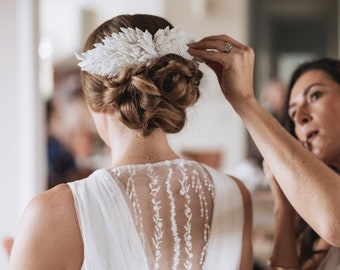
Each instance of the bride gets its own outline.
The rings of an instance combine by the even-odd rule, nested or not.
[[[27,207],[14,243],[10,259],[10,269],[42,270],[65,269],[141,269],[245,269],[253,269],[251,237],[252,211],[250,195],[240,181],[194,161],[181,159],[169,146],[166,134],[180,132],[186,121],[186,109],[194,104],[199,98],[199,85],[202,75],[197,63],[187,52],[187,44],[193,41],[180,29],[175,28],[165,19],[150,15],[122,15],[107,21],[101,25],[88,37],[83,52],[77,55],[82,72],[83,88],[86,100],[100,136],[111,149],[112,162],[110,167],[97,170],[87,178],[74,182],[60,185],[34,198]]]

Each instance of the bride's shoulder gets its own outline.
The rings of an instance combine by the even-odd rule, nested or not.
[[[45,263],[55,263],[60,266],[70,264],[67,260],[69,252],[73,252],[81,257],[82,247],[81,233],[80,232],[71,191],[67,185],[63,184],[38,195],[30,201],[25,210],[21,220],[18,232],[15,238],[14,251],[20,259],[24,261],[24,257],[29,257],[34,258],[38,256],[46,255]],[[61,260],[54,260],[59,257],[67,259],[65,261]],[[40,269],[37,264],[35,269]],[[39,264],[43,264],[42,260]]]
[[[73,198],[71,190],[67,184],[61,184],[38,195],[30,201],[25,210],[23,218],[33,225],[32,228],[37,228],[34,230],[39,230],[40,234],[44,233],[48,236],[52,235],[56,238],[56,234],[71,234],[73,230],[78,227],[73,225],[78,225],[76,212]]]
[[[64,220],[70,216],[66,215],[69,211],[71,214],[73,209],[74,211],[74,206],[72,193],[70,189],[67,184],[61,184],[40,194],[33,198],[29,203],[25,211],[25,214],[31,214],[40,220],[44,220],[57,219],[63,217]]]

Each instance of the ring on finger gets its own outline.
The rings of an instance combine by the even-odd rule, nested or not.
[[[223,52],[228,53],[232,50],[233,46],[230,42],[227,42],[223,50]]]

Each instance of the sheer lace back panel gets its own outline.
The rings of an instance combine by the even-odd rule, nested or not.
[[[151,164],[122,166],[109,171],[101,170],[84,181],[80,181],[70,184],[75,200],[76,209],[84,243],[84,264],[83,269],[203,269],[238,269],[241,250],[243,219],[242,199],[238,189],[233,181],[221,174],[213,176],[214,171],[195,162],[179,159]],[[107,264],[101,268],[96,265],[97,259]],[[220,178],[218,187],[214,178]],[[215,199],[215,192],[220,195]]]
[[[151,269],[191,269],[203,264],[205,252],[209,237],[212,216],[214,189],[211,179],[203,168],[196,163],[181,161],[173,162],[160,163],[138,166],[124,166],[111,171],[112,177],[118,181],[127,196],[135,224],[142,244],[146,251],[152,252],[148,256],[149,264]]]

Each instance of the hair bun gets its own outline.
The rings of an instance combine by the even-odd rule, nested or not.
[[[202,73],[198,68],[198,64],[193,61],[185,59],[179,55],[169,54],[156,59],[148,66],[139,66],[135,68],[127,68],[122,70],[117,77],[111,78],[98,77],[105,89],[97,87],[97,94],[92,89],[92,99],[89,106],[96,111],[113,112],[118,113],[121,121],[128,127],[139,131],[142,136],[148,136],[155,128],[160,128],[167,133],[176,133],[183,129],[186,119],[186,109],[197,101],[199,97],[199,84],[202,77]],[[91,97],[87,94],[87,98]]]

